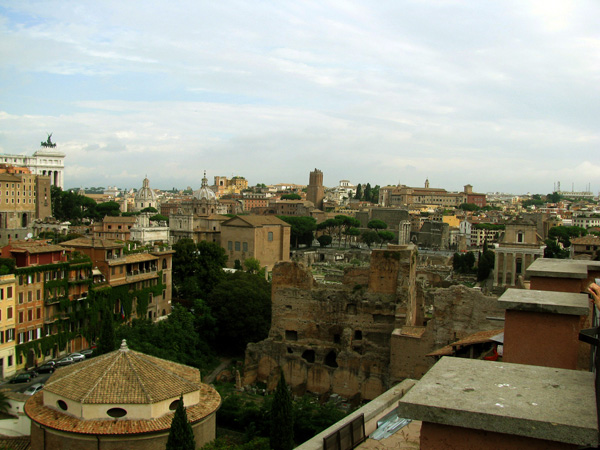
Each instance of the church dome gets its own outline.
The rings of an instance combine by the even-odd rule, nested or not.
[[[146,177],[143,181],[143,185],[141,189],[137,191],[134,197],[134,211],[140,211],[146,208],[151,207],[157,209],[158,207],[157,195],[149,186],[149,179]]]
[[[145,178],[143,181],[143,186],[140,190],[136,192],[135,197],[135,202],[156,202],[156,195],[154,191],[149,187],[149,179]]]
[[[194,198],[201,200],[216,200],[216,195],[212,189],[208,185],[206,175],[206,171],[203,178],[201,188],[193,193]]]

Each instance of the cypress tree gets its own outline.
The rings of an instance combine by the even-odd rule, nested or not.
[[[97,348],[99,354],[104,354],[116,350],[115,337],[114,323],[112,314],[110,311],[106,310],[103,315],[101,334],[99,340]]]
[[[186,411],[184,407],[183,397],[181,396],[174,415],[171,426],[165,450],[195,450],[196,446],[192,428],[187,418]]]
[[[293,436],[294,431],[292,401],[282,369],[280,379],[277,386],[271,408],[270,446],[274,450],[292,450],[294,446]]]
[[[358,200],[362,200],[362,195],[363,195],[362,191],[362,187],[361,184],[358,184],[356,189],[356,193],[354,197],[354,198]]]

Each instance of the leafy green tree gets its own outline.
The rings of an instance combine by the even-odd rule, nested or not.
[[[347,238],[348,234],[347,231],[351,228],[357,228],[361,225],[359,220],[353,217],[345,215],[336,215],[335,220],[339,223],[338,227],[339,233],[338,238],[341,243],[342,235],[346,236],[345,246],[347,244]]]
[[[387,227],[388,227],[386,223],[378,219],[374,219],[374,220],[369,221],[367,225],[368,228],[376,231],[381,230],[387,229]]]
[[[325,247],[331,244],[333,239],[332,238],[330,235],[325,235],[325,234],[318,237],[317,240],[319,243],[321,247]]]
[[[311,246],[314,236],[313,232],[317,228],[316,221],[314,218],[306,216],[278,216],[278,218],[291,225],[291,230],[290,239],[296,249],[301,245]]]
[[[247,273],[256,274],[264,278],[265,276],[265,268],[260,266],[261,265],[260,261],[256,258],[251,257],[246,259],[245,258],[243,265]]]
[[[301,398],[293,402],[294,428],[294,437],[297,442],[305,442],[333,424],[343,419],[346,414],[338,409],[331,403],[326,403],[322,405],[312,399],[308,395]]]
[[[61,221],[69,221],[74,224],[80,224],[83,218],[92,219],[99,219],[100,217],[96,211],[97,203],[92,199],[88,197],[80,195],[72,191],[63,191],[60,187],[52,186],[50,197],[53,217]]]
[[[560,242],[564,248],[570,247],[571,243],[570,239],[587,235],[587,230],[581,227],[573,226],[557,226],[551,228],[548,233],[548,238]]]
[[[191,425],[188,420],[185,408],[183,402],[183,395],[181,395],[172,421],[165,450],[195,450],[196,446],[193,431]]]
[[[477,280],[482,281],[488,278],[491,271],[494,267],[495,263],[495,255],[493,251],[487,249],[487,244],[488,243],[484,242],[484,249],[479,259],[477,271]]]
[[[255,342],[265,339],[268,335],[271,322],[271,291],[270,284],[263,277],[245,272],[236,272],[231,274],[226,274],[207,297],[207,303],[218,324],[217,339],[217,347],[225,353],[236,354],[243,353],[248,342]]]
[[[181,298],[190,300],[200,298],[205,298],[224,276],[223,269],[227,261],[227,256],[224,249],[219,245],[212,242],[202,241],[196,244],[190,239],[182,239],[176,243],[173,247],[175,254],[173,258],[173,283],[176,289],[177,295]]]
[[[459,205],[459,209],[461,209],[465,211],[470,211],[472,212],[477,211],[480,209],[476,204],[470,203],[463,203]]]
[[[326,231],[324,232],[332,237],[339,233],[338,232],[339,228],[341,225],[341,221],[337,219],[327,219],[317,225],[317,230],[322,231]]]
[[[161,358],[196,367],[203,370],[213,362],[214,358],[213,344],[215,338],[217,323],[215,318],[211,315],[210,310],[204,302],[198,300],[193,303],[193,312],[180,305],[174,305],[172,312],[167,319],[158,322],[142,319],[133,320],[131,324],[126,324],[119,327],[116,332],[119,339],[127,339],[128,346],[135,350]]]
[[[158,210],[156,208],[152,207],[149,206],[149,207],[144,208],[139,212],[144,213],[158,213]]]
[[[105,310],[102,316],[102,324],[100,337],[97,346],[97,350],[98,354],[104,354],[116,350],[117,346],[116,343],[114,323],[113,316],[112,312]]]
[[[101,203],[96,206],[96,210],[97,214],[101,217],[108,216],[119,216],[120,212],[120,206],[117,202],[113,201],[109,201]]]
[[[461,272],[464,265],[463,258],[461,257],[463,256],[458,253],[454,253],[453,258],[453,270],[457,272]]]
[[[473,267],[475,263],[475,257],[473,252],[468,252],[464,255],[465,261],[465,266],[467,270],[468,271],[472,271]]]
[[[394,233],[390,231],[383,230],[378,233],[381,240],[381,242],[380,246],[383,246],[384,243],[388,243],[394,240],[396,237]]]
[[[376,231],[370,230],[371,231],[366,231],[362,232],[361,237],[362,242],[368,245],[369,249],[370,248],[372,244],[376,244],[382,241],[379,235]]]
[[[357,237],[361,234],[359,229],[354,227],[352,227],[348,229],[344,232],[347,241],[348,237],[352,238],[353,237]]]
[[[281,197],[282,200],[301,200],[302,198],[300,195],[293,193],[289,194],[283,194]]]
[[[557,240],[553,239],[546,239],[545,242],[546,246],[544,250],[544,258],[568,259],[570,255],[569,250],[565,250]]]
[[[196,333],[200,341],[200,346],[202,346],[206,343],[212,346],[216,339],[217,322],[213,315],[209,307],[205,301],[198,299],[194,301],[190,312],[193,316],[193,325]]]
[[[169,218],[168,217],[161,214],[155,214],[149,218],[151,222],[152,221],[164,221],[168,223],[169,222]]]
[[[558,203],[564,197],[557,192],[553,192],[552,194],[548,194],[546,197],[546,200],[551,203]]]
[[[475,257],[473,252],[468,252],[464,254],[455,253],[453,259],[453,266],[454,270],[460,273],[467,273],[472,272],[475,261]]]
[[[378,203],[379,201],[379,195],[380,187],[381,186],[377,185],[371,190],[371,202],[374,203]]]
[[[271,409],[270,445],[273,450],[292,450],[294,446],[294,421],[291,396],[282,370],[281,369],[280,378],[275,393]]]

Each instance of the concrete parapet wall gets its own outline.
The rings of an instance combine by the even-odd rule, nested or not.
[[[382,417],[396,408],[398,402],[415,384],[417,380],[407,379],[399,384],[388,390],[361,408],[350,414],[340,421],[333,425],[294,449],[296,450],[323,450],[323,439],[352,421],[364,413],[365,427],[365,435],[367,436],[377,429],[377,421]]]

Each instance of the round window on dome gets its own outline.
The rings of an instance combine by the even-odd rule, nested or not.
[[[68,406],[65,401],[61,400],[58,400],[57,402],[57,406],[62,410],[66,411],[68,410]]]
[[[176,400],[175,400],[169,405],[169,409],[172,411],[176,410],[179,404],[180,400],[178,399]]]
[[[119,418],[123,417],[127,415],[127,411],[125,409],[121,408],[112,408],[107,411],[107,414],[111,417],[115,418]]]

